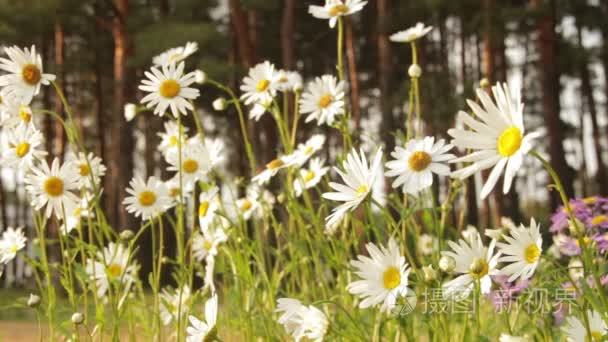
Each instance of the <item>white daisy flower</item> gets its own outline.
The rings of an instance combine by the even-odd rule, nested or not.
[[[169,153],[173,152],[177,152],[179,143],[180,143],[179,125],[174,121],[169,120],[164,123],[164,131],[157,134],[161,139],[161,142],[158,147],[158,150],[166,157]],[[182,146],[185,146],[188,138],[187,133],[189,128],[182,126],[181,143]]]
[[[300,166],[306,163],[311,156],[315,153],[321,150],[326,140],[325,136],[321,134],[316,134],[311,137],[304,143],[300,143],[294,153],[295,157],[295,163]]]
[[[193,254],[195,258],[199,262],[207,258],[214,258],[217,254],[219,245],[227,240],[227,236],[224,230],[220,224],[215,224],[201,230],[201,234],[195,234],[193,240]]]
[[[329,27],[334,28],[339,17],[343,16],[347,16],[362,10],[367,3],[367,1],[355,0],[326,0],[325,6],[309,5],[309,13],[319,19],[329,19]]]
[[[210,299],[205,304],[205,322],[201,321],[194,316],[189,316],[190,325],[188,327],[186,331],[188,335],[186,341],[191,342],[212,341],[215,337],[217,333],[216,325],[218,309],[218,298],[215,292]]]
[[[144,221],[152,218],[157,215],[162,214],[166,209],[170,207],[171,202],[166,185],[155,177],[148,178],[147,182],[140,177],[136,176],[130,181],[129,188],[126,190],[129,195],[124,199],[123,204],[126,205],[126,209],[129,213],[133,213],[137,217],[141,216]]]
[[[419,238],[417,243],[418,247],[419,250],[422,255],[430,255],[434,253],[438,248],[439,244],[437,239],[433,236],[426,234],[422,234]]]
[[[302,77],[299,73],[294,71],[290,71],[280,70],[279,75],[277,81],[277,85],[276,87],[278,91],[285,92],[293,92],[298,91],[302,89]]]
[[[54,212],[58,219],[64,216],[63,208],[74,208],[79,199],[72,191],[78,190],[78,177],[75,168],[72,163],[67,162],[60,166],[59,160],[55,157],[50,168],[46,160],[42,160],[39,165],[32,167],[31,172],[27,174],[25,178],[26,188],[32,198],[31,203],[35,210],[39,210],[46,205],[45,216],[50,217]]]
[[[170,178],[169,180],[165,181],[165,185],[168,191],[168,195],[170,199],[170,207],[174,206],[180,202],[180,188],[179,173]],[[184,199],[189,198],[192,194],[194,187],[184,188],[181,194]]]
[[[15,229],[9,226],[2,234],[2,238],[0,240],[0,264],[5,264],[9,262],[14,259],[19,251],[24,248],[27,240],[23,232],[22,228]]]
[[[160,317],[164,325],[168,325],[180,314],[183,316],[187,316],[191,294],[190,286],[186,285],[179,289],[171,289],[165,288],[161,291],[160,298]],[[180,308],[180,302],[181,304],[181,311]]]
[[[454,259],[456,263],[453,272],[462,274],[461,275],[443,285],[443,295],[446,297],[451,297],[455,295],[466,297],[472,289],[475,281],[479,281],[481,293],[486,294],[490,292],[492,283],[491,276],[497,275],[501,272],[496,268],[500,254],[493,255],[496,242],[493,239],[487,249],[483,244],[479,232],[468,240],[461,239],[456,243],[448,240],[448,244],[453,251],[442,251],[441,256],[450,257]]]
[[[355,210],[371,191],[374,183],[381,172],[382,151],[380,147],[377,152],[370,166],[362,149],[358,154],[355,149],[351,150],[343,164],[344,172],[335,166],[334,169],[340,176],[345,184],[341,184],[333,182],[329,183],[330,187],[337,191],[322,194],[324,198],[334,201],[346,202],[333,209],[332,213],[326,218],[326,227],[334,226],[332,225],[341,220],[347,212]]]
[[[292,336],[296,342],[304,338],[314,341],[322,341],[328,330],[329,322],[326,316],[322,311],[311,305],[308,306],[304,305],[298,300],[290,298],[279,298],[277,301],[277,307],[276,312],[281,314],[277,322],[285,327],[286,332]]]
[[[419,22],[414,26],[406,30],[400,31],[391,35],[389,39],[394,42],[409,43],[421,38],[431,31],[434,28],[431,26],[426,26],[422,23]]]
[[[223,151],[225,146],[224,142],[219,138],[214,139],[208,138],[204,138],[204,148],[208,156],[210,163],[211,169],[215,168],[219,166],[224,162],[225,158]]]
[[[485,109],[483,109],[473,101],[467,100],[468,105],[481,121],[475,119],[463,111],[459,111],[459,118],[466,125],[470,127],[472,131],[461,129],[448,129],[448,134],[453,137],[452,144],[462,149],[472,149],[476,151],[466,156],[449,161],[452,162],[472,162],[472,164],[452,173],[453,177],[464,179],[479,171],[493,167],[488,178],[481,191],[481,198],[484,199],[491,192],[502,172],[506,168],[502,192],[507,193],[517,172],[521,167],[524,155],[528,153],[532,147],[532,140],[538,135],[534,133],[525,135],[523,123],[523,104],[520,100],[519,89],[516,89],[516,98],[512,98],[511,91],[506,84],[498,84],[492,88],[494,97],[496,103],[492,102],[488,94],[482,89],[477,90],[478,97]]]
[[[315,78],[315,80],[309,83],[307,90],[303,93],[300,102],[300,112],[308,115],[304,122],[316,120],[318,125],[326,124],[331,125],[334,123],[336,116],[344,114],[345,108],[345,91],[346,83],[343,81],[338,81],[336,77],[331,75],[323,75],[325,76]]]
[[[11,129],[19,126],[20,125],[29,125],[33,124],[32,117],[33,119],[33,114],[32,110],[30,106],[8,98],[3,100],[3,107],[0,120],[0,126]]]
[[[405,149],[401,147],[397,146],[391,154],[394,160],[387,162],[386,167],[390,170],[386,172],[386,176],[393,177],[397,177],[392,184],[392,188],[402,187],[404,192],[409,194],[416,195],[421,191],[430,187],[433,182],[433,173],[444,176],[450,176],[450,167],[444,163],[454,158],[454,155],[446,153],[452,149],[452,145],[446,144],[443,139],[435,143],[433,137],[426,137],[422,139],[413,139],[408,142]]]
[[[10,74],[0,76],[0,87],[3,87],[1,93],[3,97],[11,97],[17,99],[24,104],[29,104],[34,96],[39,93],[41,85],[47,85],[56,78],[54,75],[43,73],[42,58],[36,51],[35,46],[32,45],[31,49],[25,48],[23,50],[16,46],[4,48],[4,50],[10,59],[0,58],[0,68]]]
[[[276,93],[276,88],[279,75],[275,69],[274,65],[267,61],[266,61],[251,68],[248,75],[243,80],[243,84],[239,87],[244,94],[240,97],[246,105],[265,103],[271,102]]]
[[[79,204],[72,208],[65,208],[66,214],[65,221],[62,217],[62,222],[60,228],[61,233],[65,235],[69,234],[82,223],[82,218],[84,218],[92,216],[88,209],[88,200],[84,197]]]
[[[78,184],[79,188],[93,189],[93,181],[97,189],[99,189],[101,177],[105,175],[106,168],[103,164],[101,158],[97,157],[91,152],[87,155],[81,152],[70,155],[70,159],[73,163],[77,170],[78,178]]]
[[[249,118],[256,121],[259,121],[262,116],[268,111],[272,103],[272,98],[261,100],[259,101],[261,102],[257,102],[252,105],[249,112]]]
[[[196,183],[201,180],[205,180],[210,170],[211,165],[207,151],[200,142],[197,144],[189,144],[182,147],[181,152],[181,161],[178,152],[172,152],[168,154],[166,159],[169,164],[167,170],[177,172],[179,172],[181,167],[182,183],[185,189],[192,189]]]
[[[195,109],[189,101],[193,100],[199,97],[199,90],[194,88],[189,87],[195,80],[195,73],[184,74],[184,62],[176,64],[163,65],[160,70],[154,67],[144,73],[148,79],[144,79],[138,89],[150,93],[143,98],[140,102],[148,108],[154,107],[154,113],[163,117],[165,113],[169,108],[172,114],[176,117],[181,114],[187,115],[188,110]]]
[[[309,189],[315,187],[319,183],[322,178],[328,171],[329,167],[324,166],[325,161],[319,158],[313,158],[310,163],[308,168],[299,170],[299,177],[294,180],[294,190],[297,197],[298,197],[303,193],[304,189]]]
[[[219,198],[218,194],[219,190],[215,185],[206,191],[200,193],[199,198],[198,216],[199,220],[199,226],[201,230],[206,230],[216,217],[215,213],[219,208]]]
[[[187,42],[185,46],[182,46],[170,49],[153,58],[153,64],[157,66],[161,66],[178,63],[184,61],[188,57],[198,51],[198,43],[194,42]]]
[[[100,298],[105,296],[111,284],[119,284],[124,288],[124,292],[128,291],[129,287],[137,278],[137,271],[138,267],[135,263],[130,263],[128,250],[121,244],[111,242],[104,249],[96,254],[96,258],[87,260],[85,271],[89,275],[90,279],[96,283],[97,295]]]
[[[246,196],[242,198],[236,200],[236,210],[239,216],[241,216],[244,220],[248,220],[253,217],[258,218],[262,216],[263,212],[262,202],[260,201],[260,197],[263,192],[257,185],[252,185],[248,187],[246,192]]]
[[[400,254],[399,247],[394,239],[390,238],[387,248],[383,246],[378,247],[372,243],[365,245],[370,257],[359,255],[357,260],[352,260],[351,264],[356,270],[355,274],[363,279],[349,283],[347,288],[350,293],[357,295],[363,299],[358,306],[363,309],[381,304],[380,311],[387,312],[394,308],[397,298],[407,294],[408,277],[410,270],[404,256]]]
[[[294,153],[289,155],[282,156],[267,163],[265,169],[254,177],[253,176],[252,181],[260,185],[263,185],[269,182],[271,178],[275,176],[280,170],[294,165],[296,160]]]
[[[596,341],[601,341],[608,331],[608,327],[603,320],[601,315],[599,312],[592,310],[588,310],[586,314],[589,325],[589,329],[591,333],[591,337],[587,336],[587,330],[583,321],[573,316],[566,317],[566,322],[563,328],[564,333],[567,335],[567,342],[573,342]]]
[[[501,273],[509,276],[508,282],[514,281],[518,278],[524,280],[530,278],[536,269],[540,261],[540,257],[542,250],[542,237],[539,231],[540,226],[532,217],[529,228],[522,225],[519,227],[511,228],[508,235],[503,236],[505,242],[498,242],[497,245],[500,251],[503,255],[498,262],[506,262],[510,264],[501,269]]]
[[[26,171],[33,165],[35,161],[43,159],[47,152],[40,149],[43,148],[43,134],[32,125],[21,125],[16,128],[9,131],[7,138],[7,145],[2,154],[2,161],[5,166],[15,168],[22,171]]]

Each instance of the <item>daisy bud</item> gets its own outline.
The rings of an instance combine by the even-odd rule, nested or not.
[[[32,308],[36,308],[40,303],[41,299],[38,295],[30,294],[29,299],[28,297],[27,303],[28,307]]]
[[[449,273],[453,271],[456,265],[456,262],[454,258],[449,256],[442,256],[440,260],[439,261],[439,268],[443,271],[447,273]]]
[[[584,267],[582,261],[579,259],[573,259],[569,262],[568,267],[569,273],[571,278],[575,281],[576,281],[584,277]]]
[[[195,82],[198,84],[203,84],[206,82],[207,76],[206,78],[206,73],[201,70],[196,70],[195,73]]]
[[[435,280],[436,280],[438,275],[436,270],[434,270],[432,265],[430,265],[422,267],[423,275],[424,273],[424,280],[429,283],[434,281]]]
[[[132,239],[134,235],[133,231],[129,229],[126,229],[121,232],[119,236],[121,240],[126,241],[128,241]]]
[[[84,320],[84,317],[82,313],[78,312],[77,312],[73,314],[71,318],[72,323],[76,324],[77,325],[82,324]]]
[[[137,114],[137,109],[135,104],[131,103],[127,103],[124,107],[124,116],[126,121],[129,122],[133,120]]]
[[[575,218],[575,220],[574,222],[570,220],[568,222],[568,226],[569,230],[573,236],[578,236],[583,233],[584,233],[584,225],[582,222]]]
[[[479,84],[480,88],[485,88],[483,89],[490,87],[490,83],[488,79],[487,78],[483,78],[481,79]]]
[[[422,71],[421,67],[417,64],[413,64],[409,67],[408,71],[408,75],[412,78],[418,78],[421,76],[422,72]]]
[[[212,105],[215,110],[218,111],[223,111],[225,110],[227,106],[227,100],[221,97],[213,101]]]

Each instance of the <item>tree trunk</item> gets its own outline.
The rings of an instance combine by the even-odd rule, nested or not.
[[[294,36],[295,26],[295,10],[296,0],[284,0],[284,4],[281,28],[281,43],[283,67],[288,70],[292,70],[295,66]]]
[[[360,114],[360,98],[358,77],[354,41],[352,20],[345,18],[345,34],[346,52],[351,94],[351,110],[352,116],[355,126],[355,131],[358,136],[361,117]]]
[[[67,94],[65,85],[64,60],[65,55],[64,51],[65,43],[65,38],[62,24],[57,20],[54,25],[54,46],[56,83],[62,91],[65,97]],[[51,153],[58,158],[62,162],[64,158],[66,141],[66,135],[62,123],[56,120],[55,119],[54,126],[53,149]],[[60,97],[56,95],[54,99],[54,110],[60,117],[65,118],[63,114],[63,105]]]
[[[565,137],[565,126],[560,117],[560,108],[559,97],[560,93],[559,76],[559,72],[556,60],[556,53],[557,39],[555,31],[555,1],[551,0],[548,7],[543,6],[541,0],[532,0],[532,7],[540,12],[537,23],[538,35],[538,49],[540,57],[539,63],[542,92],[543,114],[549,140],[548,146],[551,164],[561,178],[567,197],[574,197],[574,173],[570,166],[566,163],[565,150],[563,144]],[[556,209],[560,202],[559,197],[556,191],[550,191],[551,203],[552,209]]]

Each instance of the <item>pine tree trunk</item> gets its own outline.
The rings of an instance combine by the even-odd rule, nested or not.
[[[351,108],[352,118],[354,122],[355,134],[359,135],[360,122],[361,118],[360,111],[360,97],[358,76],[357,69],[354,41],[352,20],[345,18],[345,34],[346,52],[348,67],[351,95]]]
[[[54,25],[54,46],[56,83],[62,90],[65,96],[67,96],[65,84],[64,63],[64,59],[65,55],[64,51],[65,43],[65,38],[62,24],[57,20]],[[54,125],[53,149],[52,152],[54,156],[58,157],[60,161],[63,161],[65,152],[66,136],[61,122],[55,120]],[[63,118],[66,118],[63,114],[63,105],[60,97],[56,95],[54,99],[54,111]]]

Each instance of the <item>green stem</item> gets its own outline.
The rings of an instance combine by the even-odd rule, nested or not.
[[[339,80],[342,81],[344,80],[344,76],[343,55],[343,50],[342,48],[344,44],[343,45],[344,34],[343,19],[342,17],[338,17],[338,27],[337,50],[337,55],[338,63],[337,68]]]

